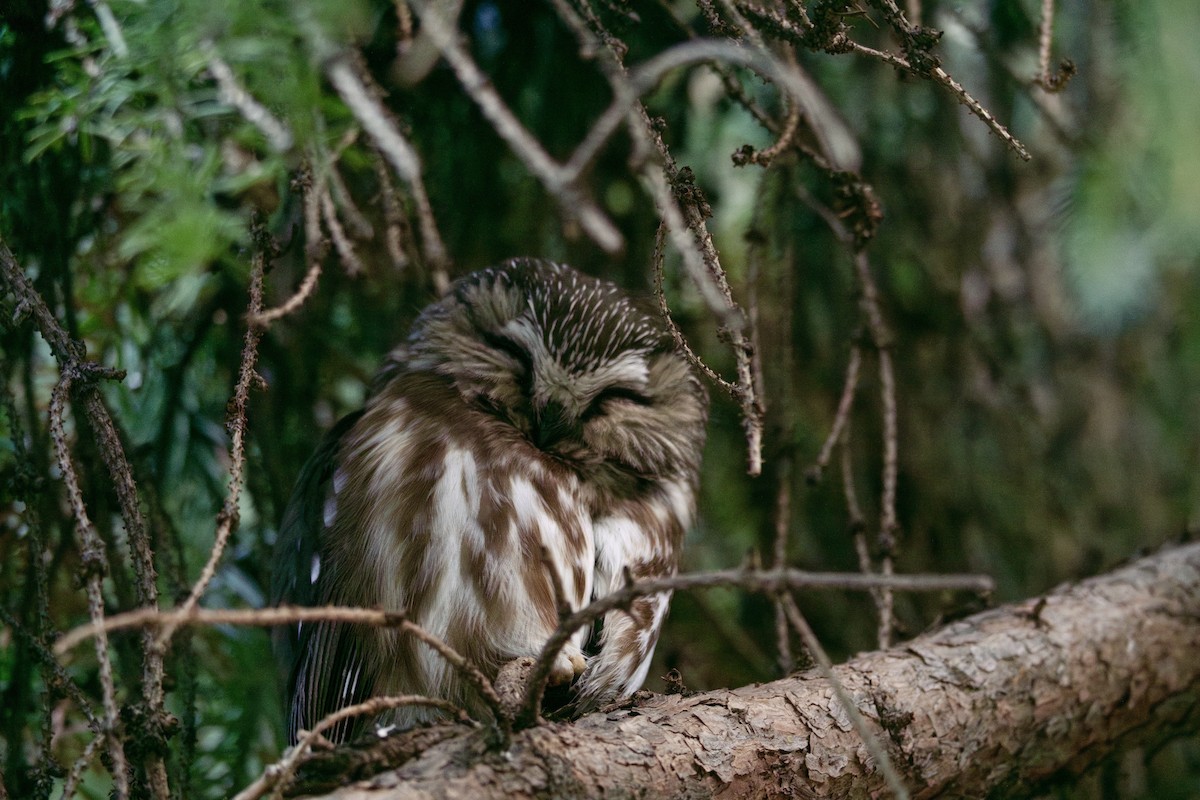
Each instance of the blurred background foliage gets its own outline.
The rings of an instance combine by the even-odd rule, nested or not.
[[[125,438],[154,535],[165,602],[183,597],[207,556],[229,476],[225,409],[236,376],[247,298],[251,213],[258,213],[283,249],[266,278],[271,306],[292,294],[307,267],[298,178],[306,161],[333,162],[364,222],[353,241],[365,269],[354,275],[331,250],[314,296],[265,334],[258,365],[270,388],[254,395],[241,525],[204,604],[254,608],[266,603],[271,545],[291,484],[322,431],[359,404],[374,367],[436,292],[403,188],[402,262],[388,254],[383,178],[352,117],[323,80],[316,41],[355,42],[421,156],[431,203],[456,276],[516,254],[554,257],[647,294],[657,212],[628,163],[629,141],[617,136],[587,175],[590,191],[626,237],[623,253],[609,257],[588,240],[512,154],[443,64],[412,80],[398,73],[408,14],[383,0],[284,3],[273,0],[110,0],[110,4],[8,3],[0,12],[0,233],[70,333],[86,341],[90,356],[127,374],[103,389]],[[1025,164],[941,88],[860,56],[796,53],[856,136],[885,219],[868,251],[894,336],[899,406],[899,571],[979,571],[995,576],[1003,602],[1096,572],[1193,530],[1200,521],[1200,147],[1199,6],[1189,0],[1082,0],[1057,9],[1053,53],[1073,59],[1079,73],[1059,95],[1034,88],[1040,4],[1027,0],[923,3],[924,22],[946,32],[937,50],[946,68],[1032,150]],[[715,212],[710,226],[740,301],[757,296],[768,413],[765,475],[747,478],[738,408],[715,389],[699,524],[687,543],[686,569],[719,568],[771,551],[779,486],[791,489],[789,562],[810,569],[857,570],[837,462],[815,486],[803,479],[832,423],[851,344],[861,333],[851,256],[803,199],[830,194],[827,176],[792,154],[763,167],[734,165],[733,152],[774,141],[706,67],[671,73],[646,101],[679,165],[691,167]],[[11,297],[1,297],[0,429],[0,765],[10,797],[46,797],[89,739],[77,708],[46,683],[24,630],[44,637],[86,621],[73,528],[47,432],[47,404],[58,370]],[[264,632],[220,627],[179,635],[168,661],[170,707],[182,722],[171,746],[172,785],[181,797],[222,797],[248,783],[281,750],[281,716]],[[559,160],[567,156],[611,98],[606,83],[547,4],[470,0],[458,18],[472,54],[522,121]],[[677,666],[691,689],[775,678],[774,616],[768,602],[733,591],[677,597],[651,676]],[[1051,794],[1194,798],[1200,793],[1200,748],[1184,740]],[[595,2],[635,64],[709,26],[690,2]],[[90,436],[76,435],[74,452],[92,515],[110,547],[109,611],[133,606],[119,513]],[[881,461],[879,390],[869,356],[851,424],[850,464],[868,520],[877,520]],[[840,658],[874,645],[874,608],[866,598],[826,592],[800,598],[823,641]],[[730,375],[733,361],[693,289],[668,257],[667,294],[687,334],[712,365]],[[289,129],[294,141],[278,150],[223,97],[209,70],[214,55]],[[966,609],[961,597],[898,597],[900,626],[911,635]],[[136,698],[140,669],[133,636],[115,637],[121,699]],[[91,697],[99,696],[93,653],[77,648],[67,672]],[[895,46],[869,13],[851,19],[852,36],[874,46]],[[745,92],[782,119],[774,88],[734,71]],[[107,776],[98,766],[85,775],[83,796],[106,796]],[[46,567],[43,618],[32,559]]]

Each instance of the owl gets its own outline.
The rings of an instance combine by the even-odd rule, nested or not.
[[[418,316],[407,340],[392,352],[374,379],[363,409],[340,421],[303,469],[281,525],[272,588],[277,602],[305,605],[331,604],[401,610],[493,677],[502,665],[521,656],[536,656],[559,623],[560,600],[575,610],[623,586],[627,575],[636,580],[668,576],[678,568],[682,539],[693,517],[707,412],[706,392],[656,316],[645,313],[615,286],[546,260],[518,259],[468,275]],[[290,740],[332,711],[380,694],[418,694],[450,700],[480,718],[489,712],[454,670],[427,646],[395,630],[319,621],[276,630],[275,645],[286,675]],[[644,681],[669,601],[667,593],[637,599],[629,609],[610,612],[594,629],[579,630],[554,663],[550,682],[570,687],[576,709],[587,710],[635,692]],[[405,727],[438,717],[428,708],[406,707],[375,721]],[[335,741],[351,738],[365,723],[348,721],[326,734]]]

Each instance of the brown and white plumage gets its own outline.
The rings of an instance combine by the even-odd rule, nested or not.
[[[419,316],[407,341],[393,352],[375,380],[365,408],[339,423],[303,470],[281,528],[274,588],[277,602],[354,605],[401,610],[492,675],[511,658],[538,654],[559,620],[551,568],[573,609],[620,587],[627,571],[636,579],[673,573],[684,533],[692,518],[707,408],[704,391],[655,318],[642,312],[616,287],[551,262],[523,259],[469,275]],[[339,707],[379,694],[421,694],[450,699],[477,714],[486,713],[456,673],[429,648],[392,630],[318,622],[281,630],[275,641],[288,675],[290,738]],[[574,684],[579,709],[631,694],[643,683],[669,598],[659,594],[607,615],[596,642],[587,642],[592,630],[579,631],[555,664],[554,680]],[[390,720],[404,726],[428,718],[429,712],[413,708],[396,712]],[[344,739],[357,729],[347,723],[332,733]]]

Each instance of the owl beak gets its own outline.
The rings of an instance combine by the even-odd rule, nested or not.
[[[569,435],[573,428],[573,421],[563,405],[556,401],[552,400],[546,402],[537,415],[537,427],[535,437],[538,448],[546,449]]]

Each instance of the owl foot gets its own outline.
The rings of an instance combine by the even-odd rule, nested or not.
[[[587,662],[585,656],[577,648],[569,647],[561,651],[556,658],[549,677],[549,685],[556,686],[569,684],[585,670]]]

